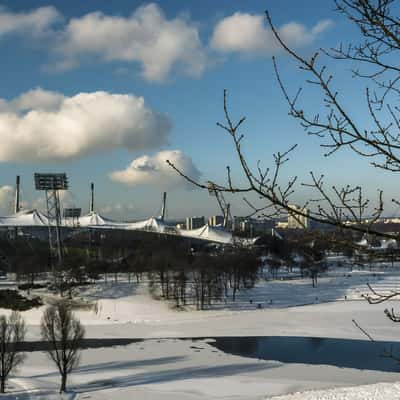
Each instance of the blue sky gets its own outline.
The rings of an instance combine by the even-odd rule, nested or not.
[[[0,154],[0,187],[12,186],[17,173],[22,176],[23,197],[29,206],[42,206],[33,188],[33,171],[66,171],[70,178],[71,188],[64,201],[87,210],[89,182],[96,183],[96,208],[110,217],[135,219],[159,212],[162,190],[168,190],[168,216],[175,217],[197,214],[216,214],[217,202],[202,191],[194,190],[162,166],[165,153],[189,173],[202,180],[223,180],[226,165],[232,165],[237,181],[242,182],[229,138],[214,124],[223,119],[222,98],[223,88],[228,89],[232,113],[235,117],[246,116],[244,149],[249,158],[270,163],[272,152],[285,150],[295,143],[300,144],[282,176],[299,175],[303,181],[310,170],[326,174],[328,183],[337,184],[344,183],[363,184],[373,196],[377,187],[392,191],[384,174],[369,169],[365,160],[357,160],[354,154],[345,152],[329,159],[324,158],[316,140],[307,136],[299,125],[287,115],[287,106],[279,89],[272,69],[271,56],[276,54],[283,75],[293,93],[303,79],[292,63],[273,43],[268,44],[269,36],[261,37],[267,30],[263,19],[260,32],[251,30],[261,19],[267,4],[277,27],[294,22],[288,29],[288,39],[302,54],[310,54],[315,48],[335,46],[340,40],[349,41],[355,36],[354,28],[333,11],[333,2],[313,0],[296,1],[286,0],[267,2],[260,1],[202,0],[146,2],[117,0],[111,2],[74,0],[45,2],[37,0],[0,1],[1,98],[5,105],[0,110],[0,136],[4,149]],[[362,96],[358,90],[363,86],[349,77],[349,65],[335,67],[337,85],[346,89],[342,96],[357,118],[363,118]],[[232,200],[234,214],[245,214],[247,209],[239,197]],[[303,98],[304,106],[320,108],[320,101],[311,93]],[[2,212],[7,212],[11,196],[2,196]],[[301,191],[295,201],[302,202],[307,195]],[[116,123],[112,120],[114,107],[120,118]],[[253,24],[251,28],[244,22],[248,16]],[[23,150],[19,141],[27,141]],[[4,115],[12,113],[12,120]],[[157,19],[157,24],[148,23]]]

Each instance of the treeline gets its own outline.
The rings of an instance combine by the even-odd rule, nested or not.
[[[288,233],[284,240],[268,235],[258,240],[258,247],[252,248],[241,246],[222,247],[199,241],[190,241],[178,237],[145,232],[114,232],[107,231],[83,232],[64,241],[63,264],[56,269],[56,280],[48,279],[49,285],[62,294],[73,298],[74,287],[104,280],[105,283],[118,280],[121,273],[128,277],[129,282],[139,282],[146,278],[154,297],[175,301],[176,306],[194,305],[199,309],[204,309],[214,302],[235,301],[240,290],[253,287],[261,271],[261,255],[265,255],[262,272],[268,267],[271,279],[278,279],[280,269],[299,268],[302,277],[310,277],[315,287],[320,272],[326,269],[325,257],[327,251],[341,253],[354,258],[358,248],[353,245],[360,238],[337,232],[300,231]],[[1,254],[7,254],[11,264],[9,270],[16,273],[21,289],[29,290],[44,285],[52,270],[49,256],[48,243],[36,240],[19,239],[14,241],[0,244]]]
[[[149,259],[147,260],[149,284],[154,295],[173,301],[179,306],[184,306],[188,304],[195,304],[197,309],[202,309],[211,305],[213,301],[220,302],[230,299],[235,302],[238,290],[252,288],[258,277],[260,262],[254,251],[239,247],[233,247],[218,253],[197,252],[193,254],[167,248],[149,255]]]
[[[73,237],[64,243],[63,264],[56,269],[56,280],[52,280],[47,243],[34,240],[12,243],[15,253],[13,269],[20,283],[20,288],[27,290],[41,286],[48,276],[48,284],[63,295],[73,297],[74,287],[89,284],[102,280],[106,283],[112,280],[117,282],[121,273],[127,276],[129,282],[139,282],[146,278],[153,295],[158,298],[175,301],[176,306],[194,305],[199,309],[203,309],[215,302],[230,300],[235,301],[239,290],[253,287],[258,276],[260,265],[259,258],[255,252],[249,248],[238,246],[223,248],[200,242],[190,242],[181,238],[144,232],[140,235],[124,235],[117,237],[111,233],[93,234]]]

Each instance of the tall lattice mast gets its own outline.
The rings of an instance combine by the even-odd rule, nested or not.
[[[65,173],[35,173],[34,176],[36,190],[45,191],[47,212],[49,236],[49,243],[52,271],[55,277],[55,265],[61,266],[62,262],[62,247],[60,230],[61,220],[61,212],[59,196],[59,190],[68,190],[68,180]]]

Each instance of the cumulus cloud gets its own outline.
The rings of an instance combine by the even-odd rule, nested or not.
[[[135,159],[131,163],[126,169],[115,171],[110,174],[110,178],[114,181],[133,186],[136,185],[156,185],[160,187],[168,188],[183,187],[189,189],[194,187],[180,176],[165,161],[170,160],[180,171],[196,180],[201,176],[200,172],[194,164],[191,158],[179,150],[167,150],[161,151],[152,156],[145,155]]]
[[[171,127],[171,122],[167,116],[157,112],[146,106],[143,98],[132,95],[113,94],[102,91],[87,93],[80,93],[71,97],[67,97],[55,92],[50,92],[39,88],[23,94],[15,99],[8,101],[0,99],[0,162],[43,161],[66,160],[113,149],[124,148],[130,150],[142,150],[154,148],[166,143],[168,133]]]
[[[216,50],[222,52],[235,52],[245,54],[260,55],[273,54],[279,51],[280,47],[275,38],[271,30],[266,26],[265,17],[261,15],[255,15],[238,12],[223,19],[216,25],[211,40],[211,47]],[[279,27],[278,31],[284,41],[290,46],[299,47],[307,45],[313,42],[317,36],[329,28],[333,23],[329,20],[322,20],[310,29],[299,23],[295,22],[289,22]]]
[[[59,93],[51,91],[44,90],[40,87],[28,91],[20,95],[11,101],[7,101],[3,99],[0,99],[0,112],[20,112],[32,110],[51,111],[57,110],[65,99],[65,96]]]
[[[127,17],[105,15],[101,12],[93,12],[78,18],[71,19],[65,28],[58,46],[57,51],[61,60],[55,65],[56,69],[67,69],[72,68],[89,57],[95,56],[102,61],[109,62],[113,61],[134,62],[141,64],[143,77],[150,81],[161,81],[168,77],[172,70],[177,67],[190,76],[199,76],[203,72],[206,62],[206,56],[199,35],[198,28],[186,18],[182,17],[167,19],[157,4],[149,4],[136,9],[131,16]]]
[[[31,11],[15,13],[9,10],[4,7],[0,6],[0,37],[8,34],[19,33],[24,33],[36,36],[41,36],[50,31],[53,25],[62,19],[61,15],[54,6],[41,7]]]
[[[14,190],[12,186],[6,185],[4,186],[0,186],[0,209],[9,209],[13,198]]]

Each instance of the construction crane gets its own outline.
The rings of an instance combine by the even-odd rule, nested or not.
[[[215,196],[222,213],[223,217],[223,227],[228,229],[229,223],[232,228],[233,223],[232,225],[233,220],[230,209],[230,203],[226,202],[222,192],[218,189],[214,183],[210,181],[208,181],[208,188],[209,194]]]

